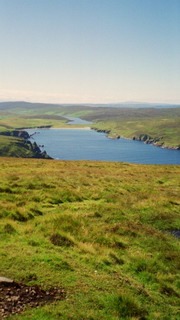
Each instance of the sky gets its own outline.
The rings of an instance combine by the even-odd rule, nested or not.
[[[37,102],[68,103],[113,103],[134,101],[139,102],[180,103],[180,0],[0,0],[0,101],[23,100]]]

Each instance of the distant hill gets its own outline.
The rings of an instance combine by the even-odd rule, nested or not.
[[[107,103],[103,104],[99,103],[82,103],[78,104],[76,103],[68,104],[63,104],[43,103],[34,102],[20,101],[8,101],[4,102],[0,102],[0,110],[2,109],[15,108],[19,107],[24,108],[29,108],[27,107],[36,108],[54,107],[56,106],[63,107],[68,107],[72,106],[76,107],[78,106],[83,107],[81,106],[88,107],[102,107],[121,108],[179,108],[180,104],[153,103],[149,103],[143,102],[144,103],[138,102],[133,102],[113,103]]]
[[[55,106],[55,104],[38,103],[34,103],[23,101],[9,101],[5,102],[0,102],[0,110],[3,109],[15,108],[19,107],[23,108],[27,108],[31,107],[32,108],[42,107],[49,106],[47,107]]]

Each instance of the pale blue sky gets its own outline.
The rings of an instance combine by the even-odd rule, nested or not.
[[[19,100],[72,103],[83,102],[117,102],[128,101],[169,102],[180,103],[180,0],[0,0],[0,100]]]

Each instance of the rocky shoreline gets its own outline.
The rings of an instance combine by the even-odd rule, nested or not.
[[[180,150],[180,149],[179,145],[178,147],[165,146],[163,141],[162,140],[163,137],[156,137],[154,138],[146,134],[140,134],[140,135],[136,137],[135,135],[132,139],[134,140],[143,142],[147,144],[151,144],[158,147],[174,150]]]
[[[133,136],[131,139],[132,140],[136,141],[140,141],[146,144],[151,144],[155,146],[172,150],[180,150],[180,146],[175,147],[171,146],[166,146],[162,140],[163,137],[156,137],[154,138],[147,134],[141,134],[138,136]],[[101,133],[105,133],[106,134],[108,138],[115,139],[119,139],[123,136],[121,136],[118,134],[113,134],[112,135],[111,130],[105,129],[100,129],[93,127],[92,129],[96,131]],[[124,139],[130,139],[130,138],[123,137]]]
[[[5,136],[9,137],[18,138],[17,142],[16,140],[11,142],[16,146],[16,151],[19,150],[18,149],[23,151],[18,153],[17,152],[10,152],[9,154],[8,150],[0,154],[2,156],[6,156],[21,157],[30,158],[49,159],[53,159],[53,158],[49,156],[45,150],[42,151],[41,148],[45,146],[41,145],[37,145],[36,141],[32,142],[30,140],[31,138],[36,132],[30,135],[27,131],[22,128],[21,129],[9,130],[4,131],[0,132],[0,136]],[[165,146],[163,140],[162,142],[163,137],[155,137],[155,138],[147,134],[141,134],[138,136],[134,136],[130,139],[142,142],[146,144],[151,144],[158,147],[173,150],[180,150],[180,146],[174,147],[169,146]],[[119,134],[114,134],[110,131],[112,130],[105,129],[101,129],[94,127],[90,128],[100,133],[105,133],[108,139],[120,139],[121,137]],[[46,128],[48,129],[52,127],[50,126],[40,126],[37,128]],[[127,139],[125,136],[121,138]]]
[[[111,139],[119,139],[122,137],[119,135],[115,134],[110,136],[111,130],[104,129],[100,129],[92,127],[91,129],[95,130],[97,132],[102,133],[106,133],[106,136]]]

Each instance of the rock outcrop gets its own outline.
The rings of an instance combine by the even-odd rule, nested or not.
[[[38,146],[36,142],[30,143],[32,142],[28,140],[25,142],[25,146],[27,146],[27,148],[31,150],[34,156],[31,157],[35,158],[39,158],[52,159],[47,153],[44,149],[44,151],[41,151],[40,147]]]
[[[176,150],[180,150],[180,147],[179,146],[175,147],[171,146],[173,147],[165,146],[163,140],[162,142],[163,137],[154,137],[154,138],[147,134],[140,134],[139,136],[135,136],[134,135],[133,140],[141,141],[147,144],[154,144],[152,145],[156,146],[169,149]]]
[[[25,139],[29,139],[30,137],[28,133],[29,132],[27,132],[23,130],[7,130],[9,131],[4,131],[0,132],[0,135],[8,136],[17,137]]]
[[[112,131],[110,130],[102,129],[94,128],[96,127],[92,128],[94,130],[100,133],[104,133],[108,134]]]
[[[161,142],[162,137],[156,137],[154,138],[147,134],[140,134],[139,136],[135,136],[134,135],[133,140],[143,141],[142,142],[149,144],[155,144],[161,146],[163,145],[163,142]]]
[[[95,128],[91,128],[94,130],[100,133],[106,133],[107,137],[111,139],[120,139],[120,135],[118,134],[111,134],[111,130],[105,129],[100,129],[93,127]]]

